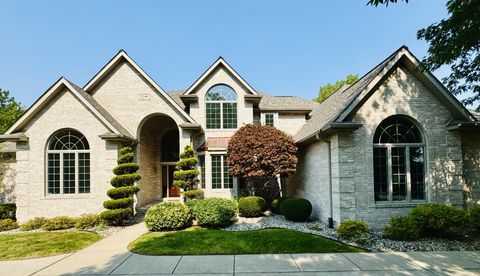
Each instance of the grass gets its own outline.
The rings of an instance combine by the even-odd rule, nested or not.
[[[63,232],[44,232],[30,233],[10,234],[0,235],[0,260],[7,260],[28,258],[41,257],[62,254],[76,251],[84,248],[92,244],[101,239],[100,235],[94,233],[77,231],[65,231]]]
[[[364,252],[361,249],[310,234],[286,229],[272,229],[245,231],[233,231],[211,230],[194,228],[190,228],[182,231],[150,233],[143,235],[129,245],[130,251],[145,255],[194,255],[235,254],[302,253],[352,252]]]

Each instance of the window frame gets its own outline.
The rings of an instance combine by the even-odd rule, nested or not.
[[[264,125],[266,126],[270,126],[275,127],[275,113],[265,113],[264,116]],[[271,116],[271,120],[272,120],[271,124],[268,123],[268,116]]]
[[[428,163],[427,156],[427,148],[422,130],[414,120],[407,118],[406,119],[414,126],[416,127],[421,139],[421,142],[411,143],[377,143],[374,141],[372,149],[372,162],[373,184],[373,195],[374,203],[379,205],[386,204],[418,203],[427,202],[428,200],[427,167]],[[392,148],[403,148],[405,156],[405,163],[404,161],[406,180],[406,195],[404,200],[393,200],[393,188],[392,155]],[[387,187],[387,200],[375,200],[375,163],[373,148],[385,148],[386,150]],[[412,184],[411,173],[410,150],[412,148],[423,148],[423,186],[424,199],[412,199]],[[373,138],[378,129],[384,121],[391,117],[385,119],[378,125],[373,134]]]
[[[88,196],[92,194],[91,177],[91,149],[87,139],[82,133],[76,130],[72,129],[63,129],[55,132],[48,140],[45,152],[45,194],[47,197],[70,196]],[[52,141],[56,136],[63,131],[71,131],[75,132],[80,135],[80,139],[84,138],[87,143],[88,149],[64,149],[58,150],[50,149],[50,145]],[[65,169],[64,162],[64,154],[74,154],[74,174],[75,180],[74,184],[75,186],[74,193],[65,193],[64,186],[64,173]],[[59,166],[59,193],[50,193],[49,190],[49,160],[50,162],[49,155],[52,154],[58,154]],[[80,193],[80,175],[79,156],[82,152],[88,154],[88,166],[84,164],[84,168],[88,167],[88,176],[89,186],[88,192]],[[83,188],[85,189],[85,185]]]
[[[227,159],[227,155],[225,154],[211,154],[210,157],[211,164],[210,168],[211,174],[211,189],[214,190],[232,190],[234,187],[234,183],[233,176],[228,173],[228,167],[226,159]],[[214,171],[213,161],[214,157],[220,157],[220,183],[215,183],[219,185],[219,187],[214,187],[214,183],[213,179]],[[229,179],[229,183],[228,183],[224,180]],[[229,184],[228,187],[225,185]],[[224,175],[228,174],[228,176]]]
[[[205,123],[206,129],[218,130],[219,129],[238,129],[238,96],[234,89],[228,85],[224,84],[217,84],[210,87],[207,91],[205,95]],[[209,94],[214,88],[220,86],[224,86],[231,90],[235,96],[235,100],[211,100],[207,99]],[[219,110],[219,127],[214,126],[212,127],[209,126],[209,118],[208,114],[209,108],[209,104],[216,106],[218,105],[218,108],[214,108]],[[235,105],[234,106],[235,112],[235,124],[230,127],[225,127],[226,121],[224,114],[224,110],[228,110],[227,106],[231,104]]]

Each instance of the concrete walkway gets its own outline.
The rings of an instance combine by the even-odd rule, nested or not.
[[[128,244],[146,231],[144,224],[140,223],[129,227],[102,240],[87,248],[76,253],[36,259],[0,262],[0,275],[76,275],[80,274],[101,275],[163,275],[167,274],[184,275],[276,275],[320,275],[326,274],[345,275],[480,275],[480,252],[423,252],[391,253],[354,253],[332,254],[286,254],[240,255],[191,256],[146,256],[130,253],[127,249]]]

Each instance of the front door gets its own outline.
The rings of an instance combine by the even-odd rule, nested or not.
[[[162,194],[163,198],[172,197],[180,197],[180,188],[177,187],[173,185],[174,174],[175,168],[176,167],[175,163],[171,163],[165,164],[161,164],[162,172]]]

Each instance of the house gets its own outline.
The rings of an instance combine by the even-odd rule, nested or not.
[[[226,163],[226,150],[230,136],[244,124],[264,124],[276,127],[292,135],[299,146],[299,161],[297,172],[285,180],[288,194],[308,198],[314,206],[314,215],[322,220],[338,223],[346,219],[361,219],[374,226],[384,225],[390,216],[404,213],[417,204],[433,202],[461,205],[479,201],[480,161],[480,145],[477,118],[453,97],[430,73],[418,70],[418,61],[405,47],[401,47],[352,86],[341,88],[321,104],[296,97],[278,97],[259,92],[246,82],[223,58],[219,58],[187,90],[166,92],[122,50],[116,55],[82,88],[62,77],[49,88],[4,135],[0,135],[0,141],[14,143],[16,149],[15,186],[18,219],[22,221],[38,216],[50,217],[62,215],[75,216],[103,211],[102,207],[120,148],[126,145],[134,146],[142,176],[136,207],[163,200],[176,200],[180,195],[179,189],[172,185],[175,163],[183,146],[190,145],[197,151],[200,165],[200,187],[207,197],[232,197],[238,193],[238,180],[229,175]]]

